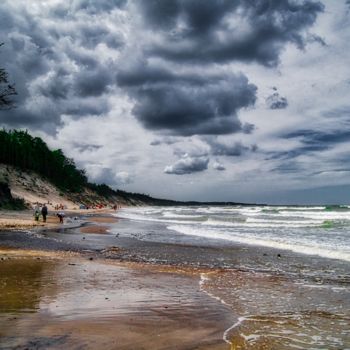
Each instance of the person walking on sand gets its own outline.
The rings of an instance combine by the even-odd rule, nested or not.
[[[43,221],[44,223],[46,222],[46,218],[48,213],[48,209],[46,205],[45,203],[41,210],[41,213],[43,217]]]
[[[39,221],[40,213],[40,209],[38,204],[38,202],[34,208],[34,217],[35,221]]]
[[[59,212],[58,214],[57,212],[58,219],[59,217],[60,223],[64,224],[62,223],[64,223],[63,219],[65,215],[64,212]]]

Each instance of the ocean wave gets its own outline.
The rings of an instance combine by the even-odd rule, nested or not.
[[[270,221],[262,219],[255,219],[247,218],[246,220],[228,221],[222,221],[209,218],[207,221],[202,223],[202,225],[213,226],[236,227],[262,228],[267,228],[292,227],[296,228],[309,227],[316,227],[322,225],[323,221],[317,220],[294,221],[278,220]]]
[[[202,220],[206,220],[207,218],[207,216],[203,217],[202,215],[198,215],[182,214],[177,214],[172,212],[166,211],[167,212],[163,212],[162,215],[163,217],[168,219],[168,218],[172,219],[173,218],[185,219],[187,220],[191,219]]]
[[[226,240],[251,245],[255,245],[286,250],[295,251],[293,252],[309,255],[317,255],[326,258],[337,259],[350,262],[350,251],[345,251],[335,247],[334,245],[327,246],[323,246],[314,242],[307,242],[299,240],[296,242],[286,242],[279,238],[279,241],[277,238],[273,239],[272,237],[266,238],[260,238],[252,236],[240,236],[234,233],[221,232],[217,230],[204,229],[192,226],[178,225],[172,225],[167,227],[168,229],[187,235],[198,236],[211,239],[215,239]]]
[[[181,220],[176,220],[168,219],[156,218],[144,216],[137,214],[128,213],[124,212],[121,212],[114,215],[114,216],[118,218],[133,220],[138,221],[156,222],[165,223],[169,223],[188,224],[197,224],[198,222],[199,221]]]

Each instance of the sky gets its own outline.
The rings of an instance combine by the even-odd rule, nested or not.
[[[2,0],[0,4],[0,42],[4,43],[0,50],[0,66],[6,69],[18,92],[15,100],[16,108],[0,112],[0,125],[6,128],[27,129],[31,134],[42,137],[51,148],[60,148],[82,168],[86,169],[89,180],[128,191],[149,194],[156,197],[183,200],[251,202],[278,204],[350,203],[350,0],[317,0],[169,0]]]

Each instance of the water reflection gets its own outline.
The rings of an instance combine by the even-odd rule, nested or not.
[[[215,344],[215,349],[227,349],[227,345],[222,340],[223,331],[232,323],[232,313],[220,304],[200,291],[198,287],[198,278],[181,274],[152,271],[148,268],[131,268],[77,259],[60,259],[13,258],[0,261],[0,349],[82,349],[131,349],[168,349],[169,343],[176,344],[177,349],[195,348],[201,344]]]
[[[35,312],[39,307],[44,281],[44,275],[51,271],[54,264],[49,261],[44,262],[37,259],[13,258],[3,258],[0,262],[0,313]]]

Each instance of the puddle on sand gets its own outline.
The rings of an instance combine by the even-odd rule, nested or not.
[[[38,260],[34,259],[26,259],[18,261],[18,259],[8,259],[0,262],[0,314],[9,313],[15,314],[18,312],[34,312],[39,309],[39,306],[41,298],[41,288],[46,269],[52,268],[53,263],[47,261],[45,265]]]
[[[43,259],[17,257],[0,261],[0,349],[94,349],[98,348],[109,349],[185,349],[195,347],[201,349],[225,349],[229,348],[222,340],[222,333],[232,322],[232,314],[223,306],[200,291],[197,279],[189,276],[173,273],[156,272],[145,268],[132,268],[87,261],[74,258],[66,259]]]

